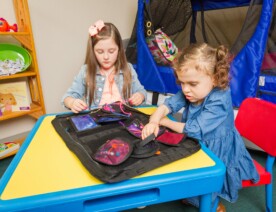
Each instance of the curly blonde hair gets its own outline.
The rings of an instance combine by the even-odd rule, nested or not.
[[[181,52],[176,59],[173,66],[175,75],[178,83],[179,83],[177,74],[189,69],[192,65],[197,71],[204,71],[213,78],[215,87],[222,89],[226,89],[229,85],[229,75],[230,63],[228,49],[222,45],[216,48],[214,48],[209,45],[205,43],[200,44],[193,44],[188,47]]]

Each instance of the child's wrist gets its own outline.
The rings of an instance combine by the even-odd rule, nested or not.
[[[159,123],[155,121],[149,121],[150,124],[154,124],[159,126]]]

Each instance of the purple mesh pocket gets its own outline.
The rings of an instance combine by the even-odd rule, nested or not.
[[[141,121],[137,120],[139,119],[135,119],[127,126],[125,126],[128,132],[138,138],[141,138],[142,137],[141,134],[144,126]]]
[[[125,124],[121,122],[120,122],[124,127],[125,125],[126,130],[131,134],[136,137],[141,139],[142,135],[142,131],[144,127],[143,123],[139,120],[137,119],[135,119],[130,122]],[[159,127],[158,136],[159,136],[165,132],[166,128],[162,126]]]
[[[105,142],[102,146],[100,146],[96,153],[95,152],[94,158],[96,161],[109,165],[118,165],[125,161],[130,155],[132,153],[133,147],[130,142],[128,142],[124,140],[121,138],[115,138]]]

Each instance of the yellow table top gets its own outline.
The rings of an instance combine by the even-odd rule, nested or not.
[[[75,155],[74,153],[70,151],[52,126],[51,122],[55,116],[46,116],[36,132],[24,154],[13,173],[1,195],[2,200],[14,199],[24,197],[78,188],[101,184],[103,183],[88,172]],[[193,155],[158,168],[137,177],[143,177],[157,175],[167,173],[213,166],[216,164],[202,149]],[[141,110],[146,113],[150,114],[155,110],[152,108],[141,108]]]

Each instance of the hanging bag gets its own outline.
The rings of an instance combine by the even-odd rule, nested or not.
[[[148,3],[144,2],[145,18],[145,32],[146,42],[151,53],[155,60],[157,64],[166,66],[170,66],[177,55],[178,53],[178,49],[176,45],[173,42],[168,35],[163,32],[160,28],[156,30],[154,28],[151,14],[150,9],[150,3]]]

